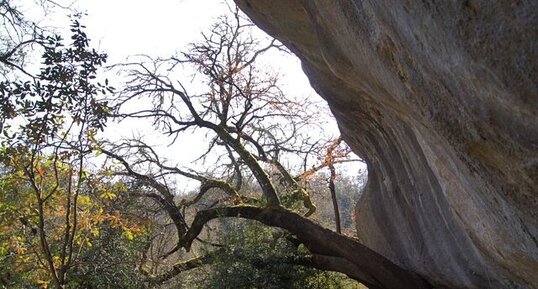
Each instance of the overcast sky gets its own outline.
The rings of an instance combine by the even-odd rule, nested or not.
[[[85,19],[91,37],[96,41],[101,43],[101,47],[107,50],[111,57],[118,58],[140,53],[159,56],[170,55],[198,37],[201,31],[215,21],[217,17],[227,10],[226,6],[222,1],[216,0],[158,0],[154,1],[140,0],[80,0],[77,5],[81,11],[87,11],[89,15]]]
[[[211,26],[217,18],[228,11],[227,5],[221,0],[157,0],[153,1],[141,0],[78,0],[73,6],[76,10],[89,14],[83,18],[83,24],[87,27],[86,31],[91,41],[91,46],[109,54],[109,64],[125,62],[129,56],[144,54],[156,57],[168,57],[184,49],[190,43],[200,38],[200,33]],[[299,60],[294,56],[276,52],[265,58],[268,64],[281,75],[281,86],[285,93],[319,98],[310,86],[308,80],[302,71]],[[130,137],[139,134],[150,136],[152,131],[149,125],[139,124],[134,125],[131,121],[129,124],[111,125],[106,133],[107,137],[117,138],[121,136]],[[195,154],[191,152],[197,148],[202,148],[198,141],[191,139],[180,151],[188,151],[192,153],[175,154],[178,148],[168,149],[170,153],[167,158],[174,158],[175,162],[188,163]],[[47,14],[42,23],[64,28],[70,22],[65,10],[60,10],[55,14]],[[325,126],[326,131],[334,131],[334,136],[338,136],[337,125],[333,122]],[[356,172],[357,166],[348,168]]]
[[[112,63],[125,61],[128,56],[139,54],[154,56],[166,57],[184,49],[188,44],[200,38],[200,33],[209,27],[217,18],[228,11],[227,5],[221,0],[157,0],[153,1],[141,0],[79,0],[76,6],[81,11],[85,11],[89,14],[84,19],[88,33],[94,44],[107,52]],[[296,57],[279,53],[271,54],[272,63],[283,77],[285,89],[303,95],[315,94],[300,67],[300,62]]]

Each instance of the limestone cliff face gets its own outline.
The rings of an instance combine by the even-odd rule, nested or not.
[[[369,180],[366,191],[356,208],[358,236],[363,243],[402,266],[422,275],[440,288],[538,288],[538,282],[538,29],[538,1],[503,1],[475,0],[457,1],[303,0],[236,0],[241,8],[263,29],[280,40],[300,57],[313,86],[329,102],[348,144],[368,162]]]

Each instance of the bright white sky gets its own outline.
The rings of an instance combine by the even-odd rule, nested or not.
[[[78,3],[80,10],[89,12],[85,22],[93,39],[101,43],[101,48],[105,49],[114,59],[120,59],[129,55],[142,54],[164,56],[172,54],[196,39],[202,30],[207,27],[220,15],[227,9],[224,3],[218,0],[159,0],[155,1],[139,0],[83,0]]]
[[[91,40],[91,46],[110,55],[108,64],[126,62],[129,56],[144,54],[156,57],[168,57],[182,50],[190,43],[199,39],[201,32],[210,27],[217,17],[226,13],[228,9],[224,1],[220,0],[157,0],[153,1],[143,0],[78,0],[72,7],[78,11],[89,13],[82,20],[83,24],[87,26],[86,32]],[[285,93],[301,96],[318,97],[310,86],[308,80],[302,71],[299,60],[294,56],[275,53],[264,59],[269,59],[268,64],[280,74],[282,81],[282,88]],[[136,135],[143,135],[150,136],[151,127],[141,124],[135,124],[131,123],[112,126],[106,131],[106,135],[115,138],[122,136],[130,137]],[[164,143],[163,150],[173,151],[166,157],[178,163],[188,163],[193,160],[192,156],[197,155],[192,151],[205,147],[194,140],[189,140],[180,151],[184,153],[177,155],[178,148],[166,148]],[[66,27],[70,20],[63,9],[58,12],[46,15],[42,23],[59,27]],[[338,136],[338,129],[334,121],[326,125],[326,131],[334,131],[334,135]],[[364,169],[364,163],[347,167],[351,174],[355,174],[359,168]],[[112,83],[116,82],[111,78]]]
[[[80,11],[87,11],[89,15],[84,18],[88,33],[94,44],[108,53],[111,63],[124,61],[128,56],[139,54],[166,57],[184,49],[188,44],[199,39],[201,32],[215,22],[216,18],[229,11],[225,1],[219,0],[158,0],[154,1],[140,0],[79,0],[77,6]],[[289,87],[285,88],[293,93],[304,95],[315,94],[300,67],[300,62],[296,57],[276,53],[271,55],[272,63],[283,75],[284,82]]]

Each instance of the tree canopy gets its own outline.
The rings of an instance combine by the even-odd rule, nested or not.
[[[357,280],[371,288],[428,288],[423,280],[362,245],[358,240],[344,233],[349,231],[350,202],[360,195],[344,192],[339,199],[337,190],[344,188],[343,176],[339,178],[339,164],[358,161],[341,139],[324,133],[322,106],[311,99],[287,95],[280,89],[278,75],[266,69],[260,60],[271,51],[288,51],[275,39],[252,36],[254,25],[232,6],[230,13],[220,19],[184,52],[167,58],[139,57],[113,67],[126,81],[117,91],[100,72],[107,59],[106,54],[92,49],[78,14],[72,17],[68,42],[57,34],[36,30],[28,41],[8,42],[0,59],[3,69],[14,72],[14,78],[0,81],[1,158],[0,211],[2,231],[0,235],[0,286],[20,288],[32,286],[62,288],[165,288],[171,281],[194,278],[199,288],[358,288]],[[160,143],[167,142],[169,150],[175,150],[177,144],[192,141],[194,135],[203,135],[204,149],[192,164],[179,163],[150,138],[138,137],[109,140],[100,133],[110,121],[131,122],[135,120],[152,124],[152,136],[158,135]],[[17,50],[30,43],[40,47],[42,63],[38,74],[32,75],[21,64],[22,58],[14,58]],[[10,0],[0,3],[3,19],[22,31],[28,28]],[[315,202],[323,192],[331,201],[330,229],[323,226]],[[195,181],[198,189],[188,194],[180,194],[183,185]],[[191,269],[203,273],[203,277],[187,274]],[[191,153],[177,150],[171,156]],[[352,279],[328,272],[341,272]],[[7,31],[0,37],[12,37]]]

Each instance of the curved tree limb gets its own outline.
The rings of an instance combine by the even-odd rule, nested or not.
[[[207,222],[213,219],[223,217],[237,217],[259,221],[266,225],[285,229],[296,236],[313,254],[329,256],[344,259],[354,265],[358,270],[355,276],[359,281],[372,284],[378,284],[382,288],[408,289],[431,288],[431,285],[414,272],[405,270],[386,258],[361,244],[356,240],[324,228],[310,220],[281,207],[271,207],[261,208],[250,206],[229,207],[214,208],[198,212],[190,228],[185,236],[183,245],[188,251],[192,243]],[[331,270],[341,272],[342,268],[338,266]],[[328,262],[327,267],[332,263]]]

